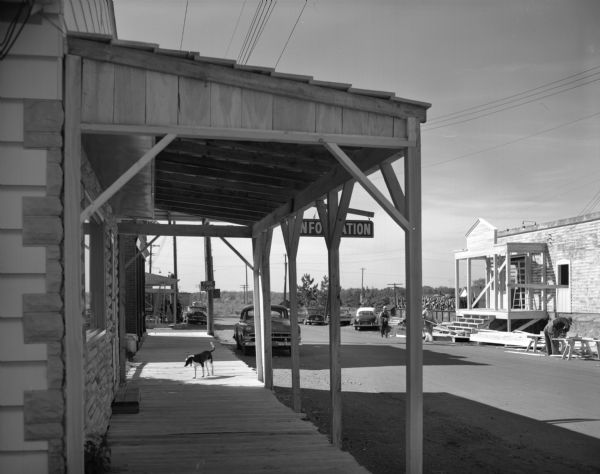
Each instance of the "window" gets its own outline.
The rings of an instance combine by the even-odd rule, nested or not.
[[[569,284],[569,264],[558,264],[558,285],[564,286],[568,286]]]
[[[85,235],[84,240],[85,247],[84,251],[85,281],[85,330],[100,330],[105,329],[106,324],[105,307],[105,296],[106,292],[105,283],[105,252],[104,229],[102,224],[97,222],[91,221],[88,227],[90,233]]]

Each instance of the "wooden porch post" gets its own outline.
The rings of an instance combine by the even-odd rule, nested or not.
[[[272,238],[272,229],[268,229],[264,233],[263,248],[261,266],[261,281],[262,303],[262,314],[260,330],[262,339],[264,378],[265,388],[272,389],[273,385],[272,354],[272,341],[271,300],[270,291],[271,293],[270,282],[270,254]]]
[[[327,199],[327,209],[322,202],[318,203],[317,207],[323,228],[328,251],[328,264],[329,282],[328,295],[330,315],[329,334],[330,378],[331,418],[331,443],[340,449],[342,445],[342,406],[341,383],[341,365],[340,348],[341,342],[340,319],[340,294],[339,261],[339,249],[343,227],[350,202],[354,181],[344,183],[341,199],[338,205],[337,191],[329,191]]]
[[[543,285],[547,285],[547,261],[544,249],[541,253],[542,263],[542,271],[541,280]],[[541,293],[542,305],[542,310],[547,311],[547,289],[542,289]]]
[[[255,357],[256,361],[257,377],[259,381],[264,382],[263,360],[262,327],[261,319],[262,311],[262,302],[260,284],[260,276],[263,248],[263,232],[257,237],[252,237],[253,253],[253,303],[254,313],[255,335]]]
[[[406,342],[407,352],[406,383],[406,473],[421,474],[423,466],[423,355],[422,332],[423,324],[421,312],[422,308],[422,253],[421,204],[421,171],[420,132],[419,125],[416,120],[408,118],[409,138],[414,137],[416,145],[408,149],[405,161],[406,203],[406,213],[411,226],[405,233],[405,250],[407,293],[407,338]]]
[[[507,332],[511,332],[511,321],[510,321],[512,306],[512,300],[511,289],[509,286],[510,282],[511,264],[510,250],[507,244],[506,255],[505,282],[506,291],[507,309]]]
[[[499,284],[498,261],[498,255],[494,252],[493,259],[493,269],[494,291],[494,307],[493,305],[494,310],[498,310],[498,290]]]
[[[80,220],[81,186],[81,134],[80,130],[81,110],[81,58],[67,55],[66,62],[64,175],[64,263],[65,299],[64,303],[65,319],[65,367],[66,371],[65,404],[65,432],[66,466],[68,472],[84,472],[84,348],[82,318],[82,232]]]
[[[460,285],[459,281],[460,273],[460,259],[455,259],[455,317],[458,312],[460,305]]]
[[[472,276],[471,272],[472,268],[471,261],[471,257],[467,258],[467,309],[472,309],[471,292],[471,282]]]
[[[292,405],[295,412],[301,412],[300,376],[299,361],[300,357],[299,350],[298,300],[297,295],[297,253],[299,244],[300,232],[303,216],[303,211],[302,210],[281,223],[283,238],[289,260],[288,272],[290,291],[290,312],[291,342],[291,359],[292,365],[291,369],[292,387]]]

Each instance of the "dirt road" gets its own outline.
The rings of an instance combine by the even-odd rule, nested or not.
[[[600,405],[598,401],[600,362],[576,360],[566,361],[511,352],[498,347],[433,343],[426,346],[424,352],[424,471],[428,473],[595,473],[600,472]],[[405,346],[403,338],[381,339],[376,332],[359,332],[343,327],[342,335],[343,447],[373,473],[403,472],[405,464],[405,404],[404,381]],[[329,432],[329,387],[327,327],[306,327],[302,326],[301,379],[303,412],[324,432]],[[276,394],[289,406],[290,388],[289,357],[277,355],[274,359],[274,381]],[[223,343],[227,341],[228,324],[222,324],[218,332]],[[244,357],[237,354],[250,365],[254,365],[254,357]]]

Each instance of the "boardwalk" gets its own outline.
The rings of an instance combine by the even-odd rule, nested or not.
[[[112,473],[249,473],[253,472],[302,473],[368,473],[352,456],[333,447],[325,436],[317,431],[311,423],[279,402],[274,395],[258,382],[255,371],[237,359],[232,352],[201,331],[177,331],[166,329],[150,332],[129,371],[128,386],[139,387],[141,395],[140,412],[136,414],[120,414],[112,416],[108,439],[111,452]],[[185,355],[208,349],[211,339],[215,345],[214,376],[193,378],[194,370],[183,366]]]

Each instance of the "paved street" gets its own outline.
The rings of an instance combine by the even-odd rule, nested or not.
[[[541,472],[596,472],[600,467],[600,371],[600,361],[575,359],[570,361],[498,346],[436,342],[424,344],[424,428],[427,472]],[[403,337],[384,339],[375,331],[356,331],[351,327],[342,327],[342,385],[344,405],[344,434],[349,452],[373,472],[393,472],[404,464],[400,459],[381,466],[381,454],[392,449],[403,455],[406,344]],[[329,377],[328,326],[302,326],[301,367],[301,384],[304,408],[322,429],[327,429]],[[291,385],[289,355],[274,356],[274,383],[277,391],[285,396]],[[225,330],[218,330],[218,337],[226,342],[229,322],[223,321]],[[235,354],[253,367],[255,357]],[[511,461],[502,468],[500,462],[508,456]]]

